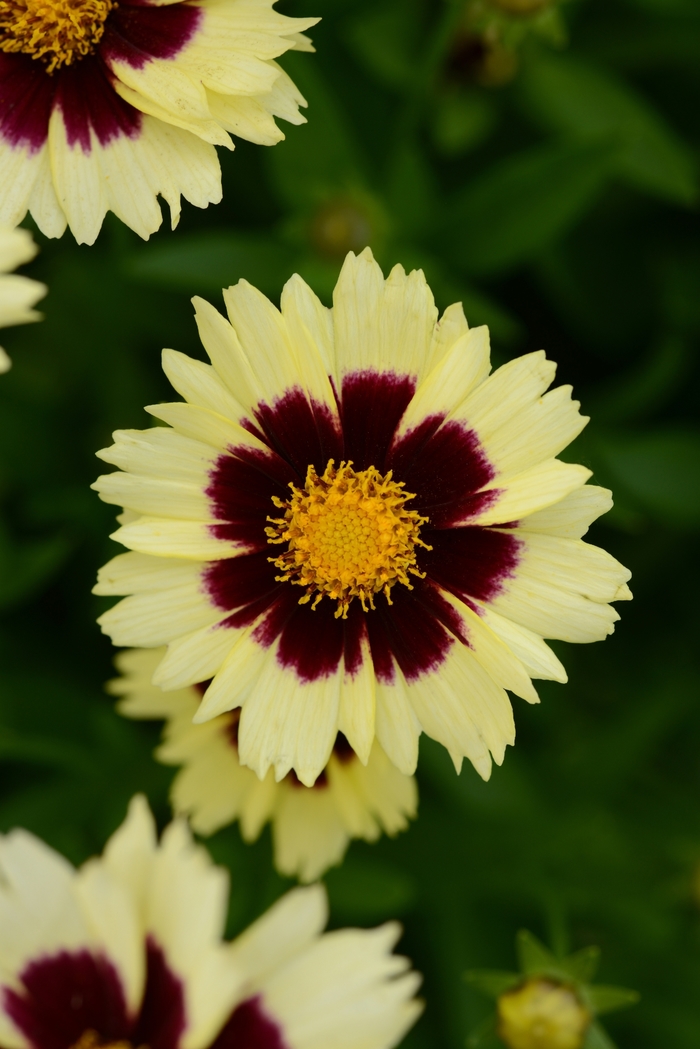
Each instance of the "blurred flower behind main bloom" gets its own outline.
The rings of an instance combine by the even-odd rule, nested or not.
[[[0,328],[32,322],[41,319],[41,314],[32,308],[46,293],[48,289],[41,283],[24,276],[11,273],[16,267],[31,260],[38,251],[29,232],[23,229],[8,229],[0,227]],[[6,372],[12,365],[4,349],[0,346],[0,374]]]
[[[22,829],[0,838],[0,1043],[8,1049],[117,1049],[282,1049],[392,1049],[422,1010],[414,996],[419,980],[406,959],[390,953],[401,929],[393,922],[374,930],[344,929],[322,934],[328,912],[322,887],[292,890],[231,944],[221,941],[227,913],[228,872],[214,866],[205,850],[194,844],[184,821],[172,822],[158,843],[153,819],[144,798],[135,798],[126,819],[107,844],[104,853],[76,871],[61,856]]]
[[[279,781],[291,770],[309,787],[326,766],[339,731],[365,764],[376,739],[402,773],[414,773],[422,730],[446,746],[458,770],[465,755],[486,779],[514,738],[513,714],[506,690],[537,703],[531,677],[566,681],[565,670],[543,637],[590,643],[611,633],[618,615],[608,602],[629,599],[628,571],[603,550],[580,541],[591,522],[611,507],[610,492],[586,483],[591,471],[555,458],[586,424],[567,385],[545,394],[556,370],[541,351],[511,361],[491,375],[488,329],[469,329],[460,305],[451,306],[440,320],[423,274],[396,267],[386,280],[369,250],[345,260],[329,311],[297,275],[284,286],[280,311],[245,280],[224,292],[229,322],[204,300],[195,300],[200,334],[212,366],[166,349],[163,368],[184,401],[147,409],[173,428],[119,431],[99,457],[121,469],[94,483],[103,500],[126,507],[132,515],[113,537],[131,549],[102,568],[95,593],[129,596],[103,615],[99,623],[118,646],[169,647],[152,680],[167,691],[212,679],[195,718],[199,723],[240,706],[239,758],[263,779],[272,765]]]
[[[0,0],[0,222],[17,225],[28,210],[45,236],[60,237],[68,224],[79,243],[94,243],[108,209],[145,239],[161,226],[160,194],[170,206],[173,228],[179,219],[181,195],[199,208],[221,200],[221,176],[215,146],[233,147],[231,134],[267,146],[284,138],[274,121],[275,116],[297,124],[305,121],[298,111],[305,100],[274,59],[291,49],[313,50],[303,31],[319,21],[315,18],[291,18],[272,10],[273,0],[61,0]]]
[[[207,835],[238,818],[243,839],[255,841],[267,820],[271,821],[275,865],[282,874],[313,882],[330,866],[341,861],[352,837],[375,842],[382,832],[393,835],[406,828],[417,807],[417,790],[414,777],[405,776],[392,765],[376,740],[366,768],[339,734],[328,764],[312,788],[304,787],[291,772],[278,784],[271,768],[263,781],[238,761],[237,739],[239,711],[220,715],[203,725],[191,723],[202,697],[202,689],[194,686],[166,693],[150,682],[165,649],[123,651],[115,661],[122,676],[108,683],[109,692],[124,697],[117,706],[121,714],[136,718],[166,718],[165,741],[155,755],[165,763],[183,766],[173,782],[171,796],[175,812],[189,816],[194,830]]]

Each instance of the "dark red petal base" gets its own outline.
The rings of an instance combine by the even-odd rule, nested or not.
[[[208,565],[204,580],[213,603],[230,614],[221,626],[239,628],[257,622],[253,637],[266,648],[279,639],[278,661],[304,681],[311,682],[337,672],[342,659],[347,672],[354,675],[361,667],[363,639],[368,642],[377,679],[393,683],[397,665],[409,682],[439,667],[457,639],[469,645],[469,639],[461,635],[461,620],[440,590],[449,591],[464,601],[493,599],[517,567],[520,542],[513,533],[461,523],[483,510],[495,496],[478,492],[495,475],[473,432],[440,416],[431,417],[397,442],[395,432],[416,388],[412,378],[364,371],[345,378],[338,402],[342,433],[338,432],[328,411],[309,402],[300,390],[291,391],[273,407],[261,406],[247,426],[270,447],[268,452],[254,452],[243,447],[232,448],[217,461],[207,492],[219,523],[211,527],[215,536],[244,544],[248,553]],[[269,562],[275,551],[265,539],[266,517],[276,513],[271,497],[287,498],[289,482],[302,486],[310,463],[322,474],[329,458],[351,460],[357,470],[373,465],[383,474],[390,470],[415,496],[409,507],[430,519],[420,536],[433,550],[420,550],[417,563],[427,578],[414,578],[412,591],[401,585],[393,586],[391,605],[379,594],[375,610],[364,613],[358,601],[351,602],[347,620],[335,619],[335,603],[326,598],[312,611],[310,604],[300,605],[301,587],[275,581],[278,570]]]
[[[107,18],[104,35],[94,53],[48,74],[42,61],[21,53],[11,54],[0,52],[0,137],[11,146],[27,146],[36,153],[47,140],[50,115],[56,107],[61,111],[69,144],[90,153],[92,128],[102,147],[121,135],[136,137],[141,129],[142,114],[117,94],[109,68],[110,59],[122,61],[141,69],[150,58],[173,58],[192,37],[201,21],[202,13],[198,7],[185,3],[154,6],[120,0]]]

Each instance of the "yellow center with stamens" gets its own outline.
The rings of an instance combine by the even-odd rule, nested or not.
[[[105,19],[116,4],[113,0],[0,0],[0,50],[7,52],[22,52],[45,62],[49,73],[63,65],[69,65],[92,51],[103,35]]]
[[[336,617],[347,618],[347,610],[353,598],[358,597],[365,611],[374,607],[374,595],[382,590],[391,605],[390,590],[398,582],[412,590],[409,575],[424,577],[416,563],[416,547],[432,549],[419,538],[420,528],[429,519],[406,509],[406,503],[415,496],[404,491],[403,482],[393,481],[391,472],[383,476],[373,467],[356,472],[349,461],[336,468],[332,459],[321,477],[309,466],[304,489],[291,485],[292,497],[286,501],[273,497],[274,504],[285,512],[283,517],[267,519],[272,525],[265,529],[269,542],[275,544],[287,543],[288,547],[279,557],[268,559],[284,573],[276,577],[278,581],[288,581],[307,588],[299,603],[313,602],[314,609],[325,595],[337,601]]]

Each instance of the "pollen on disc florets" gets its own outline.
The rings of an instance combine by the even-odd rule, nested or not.
[[[0,0],[0,50],[7,52],[22,52],[45,62],[49,73],[63,65],[68,65],[90,53],[102,37],[106,18],[116,4],[113,0]]]
[[[374,595],[383,590],[389,604],[391,588],[398,582],[412,590],[409,575],[425,577],[416,564],[416,547],[432,549],[419,538],[420,526],[429,520],[404,506],[415,495],[405,492],[403,482],[393,481],[391,471],[383,476],[373,467],[355,472],[351,462],[343,462],[336,468],[332,459],[321,477],[309,465],[304,490],[290,484],[292,498],[286,501],[273,497],[274,504],[285,512],[281,518],[267,517],[271,524],[266,530],[269,543],[288,543],[288,549],[278,557],[268,559],[284,573],[276,580],[288,581],[307,588],[299,603],[313,602],[314,609],[325,595],[339,602],[334,616],[345,618],[352,599],[358,596],[365,611],[374,607]]]

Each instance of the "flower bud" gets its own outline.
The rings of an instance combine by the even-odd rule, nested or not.
[[[498,1035],[509,1049],[581,1049],[592,1015],[579,999],[572,988],[542,977],[533,977],[514,989],[503,993],[498,1000]]]

